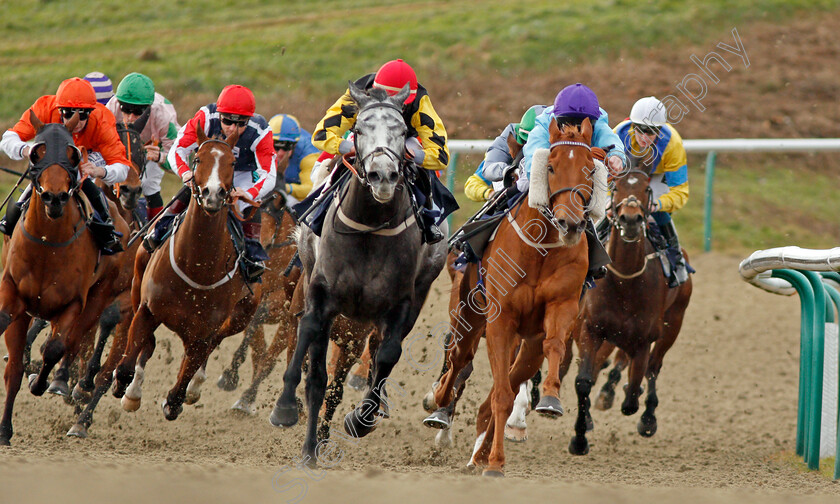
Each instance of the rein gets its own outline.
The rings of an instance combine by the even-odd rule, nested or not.
[[[175,234],[179,226],[180,222],[176,222],[172,231],[172,235],[169,240],[169,258],[170,264],[174,272],[186,283],[191,287],[198,290],[212,290],[223,285],[232,279],[238,268],[241,259],[244,252],[240,253],[236,258],[233,269],[226,274],[223,278],[213,284],[207,285],[199,284],[188,277],[178,266],[175,259],[174,250]]]
[[[634,273],[630,274],[623,274],[618,271],[612,264],[607,264],[606,268],[617,277],[623,280],[632,279],[638,277],[643,274],[646,270],[647,265],[650,260],[658,257],[663,253],[658,251],[649,254],[645,256],[644,261],[642,268]]]

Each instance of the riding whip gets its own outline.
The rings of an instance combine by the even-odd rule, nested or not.
[[[156,218],[150,220],[139,229],[131,238],[125,247],[127,249],[141,236],[145,235],[146,232],[150,226],[154,224],[175,201],[179,199],[184,191],[190,191],[190,188],[185,184],[166,205],[161,210],[155,217]]]
[[[13,188],[0,206],[0,211],[4,208],[23,180],[30,172],[31,165],[22,173],[18,173],[4,168],[3,171],[8,171],[12,173],[19,174],[20,176]]]

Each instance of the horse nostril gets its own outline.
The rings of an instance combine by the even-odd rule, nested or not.
[[[388,181],[391,183],[395,183],[398,181],[399,175],[397,172],[391,172],[388,176]]]
[[[69,201],[70,196],[69,193],[65,192],[62,192],[59,196],[59,201],[63,204]]]
[[[642,224],[644,220],[644,216],[642,215],[637,215],[635,219],[637,225],[641,225]]]
[[[210,194],[210,190],[206,187],[201,190],[201,194],[204,199],[208,198]]]
[[[368,175],[369,182],[374,183],[378,183],[381,179],[380,175],[378,173],[374,172],[370,172]]]

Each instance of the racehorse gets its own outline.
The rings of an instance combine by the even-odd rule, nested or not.
[[[71,132],[79,122],[77,114],[64,125],[51,123],[45,125],[30,110],[30,120],[37,132],[30,156],[29,174],[34,190],[25,213],[3,251],[5,268],[0,283],[0,331],[4,331],[9,360],[5,370],[6,400],[3,418],[0,424],[0,444],[8,445],[13,433],[11,421],[14,401],[20,386],[23,370],[23,354],[26,343],[26,331],[33,316],[51,321],[52,332],[43,349],[43,364],[39,374],[30,376],[29,384],[32,394],[41,395],[47,388],[47,377],[54,366],[65,356],[71,363],[102,312],[127,285],[120,284],[118,273],[127,255],[101,256],[91,234],[87,229],[82,203],[77,201],[76,193],[79,187],[78,166],[83,156],[74,144]],[[111,205],[115,228],[127,242],[128,226]]]
[[[436,404],[447,404],[452,400],[454,380],[467,363],[475,343],[469,328],[486,320],[486,341],[494,382],[489,396],[480,408],[476,424],[478,436],[470,465],[485,466],[484,475],[503,476],[504,458],[503,448],[505,424],[513,409],[514,391],[526,380],[533,376],[547,357],[548,368],[543,386],[543,401],[548,397],[559,406],[560,367],[566,356],[570,332],[579,308],[579,301],[588,265],[587,244],[581,237],[594,194],[593,179],[596,169],[590,146],[593,126],[586,118],[580,126],[566,125],[560,130],[554,120],[550,124],[550,149],[538,151],[534,156],[527,201],[513,211],[500,225],[495,238],[484,252],[481,273],[476,267],[468,268],[462,285],[482,285],[461,309],[456,323],[451,329],[457,340],[449,355],[450,368],[441,380],[435,395]],[[515,344],[521,338],[521,346],[512,367],[511,358]]]
[[[605,278],[599,281],[598,288],[588,292],[574,330],[580,352],[580,363],[575,385],[578,401],[578,414],[569,451],[579,456],[588,453],[586,426],[589,421],[590,393],[596,373],[601,367],[602,360],[615,345],[630,358],[628,384],[621,410],[625,416],[638,412],[642,378],[647,377],[648,386],[645,409],[636,428],[642,436],[651,437],[658,428],[654,412],[658,404],[656,382],[665,354],[674,343],[679,333],[692,291],[691,279],[676,288],[669,288],[667,279],[658,265],[659,259],[646,234],[652,199],[649,174],[636,168],[617,180],[612,197],[612,227],[608,251],[613,262]]]
[[[314,233],[306,226],[299,227],[298,247],[307,283],[304,313],[300,321],[295,351],[284,375],[284,386],[270,419],[275,426],[292,426],[299,420],[295,392],[301,378],[301,366],[308,351],[310,356],[306,390],[308,412],[306,437],[302,449],[305,463],[315,465],[318,413],[323,403],[327,382],[326,357],[332,320],[340,314],[357,321],[373,323],[382,335],[382,341],[375,353],[372,384],[359,407],[345,416],[344,428],[353,437],[364,437],[376,427],[387,381],[401,354],[401,343],[413,327],[432,283],[444,266],[447,246],[443,241],[430,246],[422,243],[406,178],[414,175],[414,167],[405,159],[405,138],[407,130],[402,114],[402,105],[409,92],[408,85],[391,98],[384,90],[373,88],[368,93],[351,82],[350,93],[358,108],[354,129],[355,162],[342,158],[352,174],[348,183],[330,203],[317,249]]]
[[[228,227],[229,212],[235,203],[231,201],[235,158],[232,150],[238,139],[238,132],[224,140],[208,139],[201,128],[197,128],[198,148],[193,162],[194,176],[191,186],[192,198],[182,221],[174,228],[168,243],[158,249],[149,258],[143,249],[138,249],[132,292],[132,302],[136,306],[129,332],[129,339],[126,351],[116,370],[115,394],[121,397],[134,377],[136,361],[142,350],[154,347],[154,330],[163,323],[183,340],[185,352],[175,385],[169,392],[162,408],[168,421],[176,419],[182,410],[189,382],[223,338],[241,332],[253,316],[261,297],[261,284],[248,285],[242,276],[237,274],[240,255],[232,242]]]

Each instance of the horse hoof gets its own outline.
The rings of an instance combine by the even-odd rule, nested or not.
[[[448,414],[441,410],[438,410],[431,414],[430,416],[423,420],[423,423],[426,427],[438,429],[448,429],[451,425],[451,420]]]
[[[638,400],[633,404],[629,404],[625,401],[622,405],[621,410],[622,414],[626,416],[632,415],[638,412],[639,407]]]
[[[188,391],[185,396],[185,398],[184,403],[188,405],[196,404],[200,399],[201,395],[200,392],[190,392]]]
[[[493,477],[495,478],[504,477],[504,475],[503,471],[499,470],[495,470],[485,469],[482,474],[483,476],[488,477]]]
[[[64,397],[70,396],[70,391],[69,386],[67,382],[63,380],[53,380],[46,392],[54,395],[58,395]]]
[[[236,389],[238,385],[238,374],[234,373],[230,370],[226,370],[219,378],[217,382],[217,387],[225,391],[232,391]]]
[[[356,408],[345,416],[344,423],[345,432],[355,438],[359,438],[364,437],[374,430],[376,427],[376,422],[372,414],[369,421],[362,420]]]
[[[72,426],[66,435],[79,438],[84,439],[88,437],[87,428],[81,424],[77,423]]]
[[[360,376],[355,374],[351,374],[347,381],[347,385],[353,389],[360,392],[365,390],[367,386],[367,380]]]
[[[248,415],[252,416],[256,414],[256,408],[252,406],[251,402],[245,399],[241,398],[231,406],[231,410],[237,411]]]
[[[164,415],[166,419],[170,421],[174,421],[178,417],[182,410],[182,408],[180,405],[174,408],[169,405],[168,401],[164,400],[162,404],[161,404]]]
[[[29,375],[28,379],[28,383],[31,393],[36,396],[42,396],[46,389],[46,385],[40,386],[38,380],[38,375],[33,373]]]
[[[422,406],[425,411],[429,413],[435,412],[438,408],[438,407],[434,399],[434,388],[427,393],[424,397],[422,401]]]
[[[553,396],[543,396],[540,400],[535,409],[536,412],[545,417],[550,418],[559,418],[564,414],[564,410],[558,398]]]
[[[588,442],[585,437],[573,436],[568,449],[571,455],[586,455],[589,451],[589,447]]]
[[[11,446],[10,439],[4,438],[5,437],[0,437],[0,446]]]
[[[505,439],[514,442],[524,442],[528,439],[527,432],[527,428],[520,428],[507,425],[505,427],[504,435]]]
[[[72,392],[72,399],[76,402],[80,404],[88,404],[92,398],[92,394],[88,391],[84,390],[78,382]]]
[[[646,418],[646,415],[642,415],[642,417],[637,425],[637,429],[640,435],[644,437],[652,437],[656,433],[657,429],[657,424],[656,419],[652,415],[648,418]]]
[[[297,405],[291,407],[275,405],[275,406],[269,418],[270,423],[274,426],[288,428],[297,424],[299,417]]]
[[[123,395],[120,401],[123,409],[128,412],[132,412],[136,411],[140,408],[141,402],[141,398],[132,398],[126,395]]]
[[[594,405],[595,408],[602,411],[605,411],[609,409],[613,406],[615,396],[614,392],[612,393],[607,393],[602,391],[597,398]]]
[[[441,429],[435,437],[435,447],[439,449],[445,449],[451,447],[453,443],[451,429]]]
[[[9,356],[7,353],[5,356],[4,354],[3,360],[4,362],[8,362],[9,358]]]

